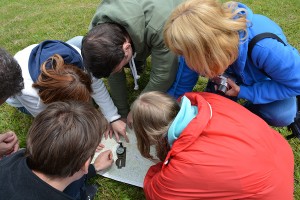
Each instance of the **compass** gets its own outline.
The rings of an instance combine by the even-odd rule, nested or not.
[[[126,161],[126,147],[123,146],[122,142],[120,142],[119,145],[116,150],[117,157],[116,164],[119,170],[120,169],[123,167],[125,167]]]

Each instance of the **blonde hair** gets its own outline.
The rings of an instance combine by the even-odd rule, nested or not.
[[[247,22],[246,18],[245,9],[241,8],[237,8],[237,2],[230,2],[222,4],[215,0],[188,0],[177,7],[172,13],[165,25],[164,32],[164,39],[167,46],[176,54],[184,56],[189,67],[204,76],[211,78],[221,74],[237,59],[238,55],[239,35],[239,31],[243,31],[246,35]]]
[[[82,70],[74,65],[66,64],[61,56],[57,54],[55,54],[42,64],[41,69],[41,73],[38,78],[37,82],[32,85],[35,88],[39,89],[38,93],[43,103],[47,104],[58,101],[74,100],[86,102],[89,102],[91,98],[91,93],[93,92],[91,86],[92,81],[90,76]],[[45,67],[51,64],[51,67]]]
[[[133,126],[137,139],[137,145],[141,155],[147,158],[154,158],[150,154],[150,146],[155,144],[156,148],[156,155],[162,162],[167,155],[169,148],[167,141],[166,136],[170,125],[176,116],[180,109],[179,105],[176,100],[164,93],[156,91],[151,92],[143,93],[136,99],[132,106],[131,110],[133,118]]]

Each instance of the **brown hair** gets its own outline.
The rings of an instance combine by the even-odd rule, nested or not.
[[[51,104],[35,118],[29,130],[27,137],[27,143],[26,152],[27,162],[30,169],[37,171],[54,178],[63,178],[71,176],[78,171],[84,164],[94,153],[101,140],[103,132],[106,128],[107,123],[101,112],[88,103],[75,101],[69,101],[65,102],[56,102]]]
[[[229,2],[222,5],[222,4],[215,0],[188,0],[178,6],[171,14],[164,28],[164,39],[167,47],[176,54],[184,56],[189,67],[200,74],[210,78],[223,73],[238,57],[239,33],[243,33],[245,38],[247,34],[246,30],[247,26],[246,9],[242,8],[238,8],[236,2]]]
[[[87,102],[91,99],[90,94],[92,93],[91,82],[91,77],[81,69],[73,65],[65,64],[63,59],[59,54],[55,54],[42,64],[41,69],[41,73],[38,78],[37,82],[32,85],[35,88],[39,89],[38,93],[43,103],[48,104],[56,101],[75,100]],[[51,67],[47,67],[50,63]]]
[[[121,62],[125,58],[125,53],[123,49],[123,45],[127,40],[131,41],[129,35],[123,26],[115,23],[101,23],[92,28],[82,40],[82,46],[81,51],[82,55],[85,65],[89,72],[93,73],[93,76],[99,78],[108,77]]]
[[[175,99],[168,95],[161,92],[155,91],[144,93],[137,98],[133,104],[131,109],[133,118],[133,126],[137,139],[137,145],[141,155],[147,158],[154,158],[150,153],[150,146],[155,144],[157,157],[162,161],[164,160],[169,150],[169,146],[166,137],[169,126],[176,116],[180,109],[179,105]]]

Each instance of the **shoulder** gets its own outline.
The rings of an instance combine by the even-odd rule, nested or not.
[[[21,66],[20,62],[24,61],[22,60],[26,60],[28,61],[30,55],[33,48],[37,46],[39,44],[33,44],[17,52],[14,57],[19,63]]]

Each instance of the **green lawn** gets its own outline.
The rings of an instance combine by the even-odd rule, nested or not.
[[[31,44],[40,42],[47,39],[67,40],[75,36],[85,34],[90,21],[94,13],[99,1],[87,0],[65,0],[61,1],[53,0],[43,0],[39,1],[33,0],[0,0],[0,22],[1,26],[0,33],[0,45],[13,54]],[[288,38],[289,42],[299,50],[300,48],[300,0],[242,0],[256,12],[270,17],[282,27]],[[100,186],[96,199],[105,199],[109,200],[122,199],[145,199],[142,189],[98,176],[92,182],[97,182]],[[11,129],[17,133],[21,142],[21,147],[25,147],[25,140],[27,131],[31,123],[32,118],[21,113],[8,105],[4,104],[0,109],[0,132]],[[290,143],[294,151],[295,159],[295,200],[300,199],[300,168],[299,163],[300,159],[299,142],[297,139],[291,139]],[[131,95],[130,102],[132,102],[139,93],[132,90],[133,83],[129,81],[129,90]],[[194,90],[201,90],[206,81],[205,79],[200,79]],[[147,72],[140,80],[140,86],[144,86],[149,75]],[[290,134],[285,128],[276,129],[284,135]]]

